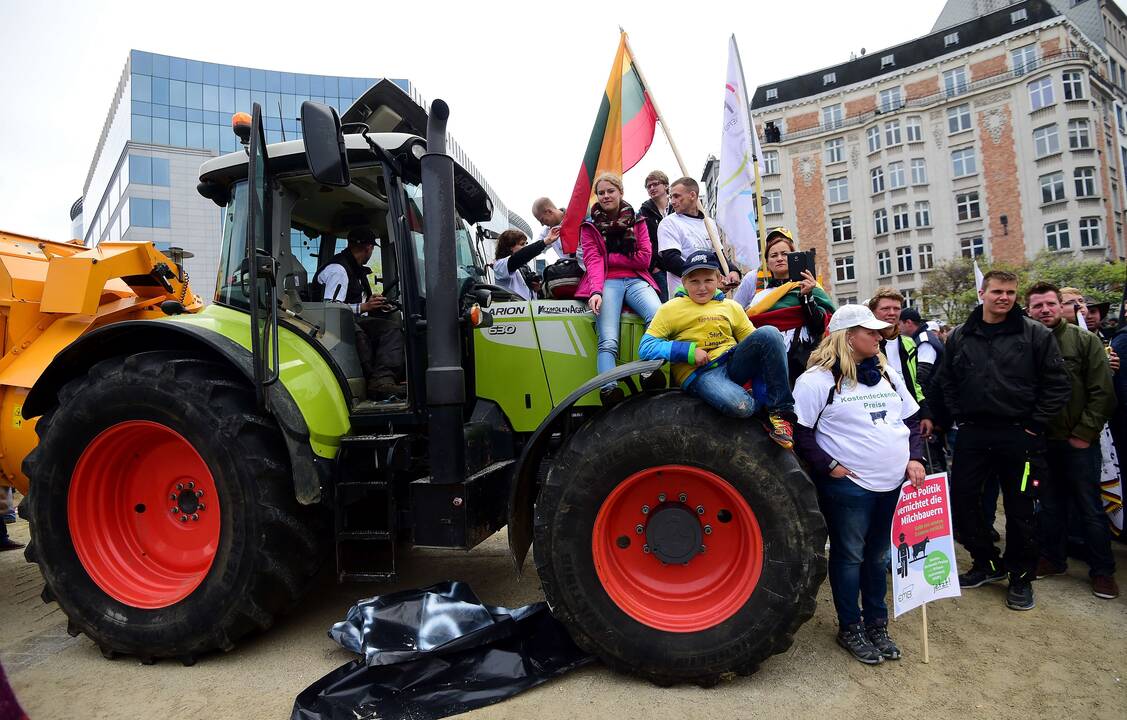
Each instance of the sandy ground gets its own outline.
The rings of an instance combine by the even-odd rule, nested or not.
[[[834,642],[835,620],[827,582],[822,588],[815,617],[801,629],[791,650],[766,662],[755,676],[724,682],[709,690],[688,686],[661,689],[594,664],[499,704],[462,716],[469,718],[648,718],[856,717],[875,718],[1127,718],[1127,596],[1108,602],[1091,595],[1085,569],[1075,562],[1067,575],[1036,582],[1037,609],[1020,614],[1004,607],[1004,583],[969,591],[963,597],[933,603],[929,608],[931,664],[921,663],[920,612],[914,611],[893,622],[890,630],[906,657],[871,668],[853,661]],[[513,606],[542,598],[535,576],[516,581],[506,551],[505,537],[501,533],[469,553],[418,551],[396,585],[337,585],[328,577],[298,611],[264,635],[244,641],[232,653],[207,657],[190,669],[168,661],[145,667],[130,658],[106,661],[87,637],[69,638],[58,606],[41,604],[39,572],[16,552],[0,554],[0,656],[15,691],[33,720],[56,718],[108,719],[113,718],[287,718],[297,692],[352,657],[326,638],[326,629],[357,599],[397,588],[418,587],[443,579],[467,580],[485,602]],[[14,538],[27,541],[27,526],[22,521],[10,527]],[[1119,567],[1127,568],[1127,545],[1114,545]]]

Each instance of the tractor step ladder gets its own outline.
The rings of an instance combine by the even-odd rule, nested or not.
[[[390,581],[396,578],[395,562],[397,533],[397,511],[392,482],[393,472],[406,467],[409,457],[409,437],[404,434],[346,436],[342,438],[339,462],[340,474],[334,490],[334,527],[338,581]]]

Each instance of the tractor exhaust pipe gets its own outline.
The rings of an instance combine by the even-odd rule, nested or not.
[[[426,294],[428,368],[426,372],[426,385],[431,481],[440,484],[462,482],[465,476],[463,409],[465,401],[465,382],[461,359],[459,332],[459,305],[456,262],[453,160],[447,153],[446,132],[449,108],[443,100],[435,100],[431,105],[427,127],[427,151],[421,160],[421,169],[424,204],[424,253],[426,272]]]

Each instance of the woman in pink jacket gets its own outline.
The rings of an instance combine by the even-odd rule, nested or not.
[[[660,306],[656,283],[649,272],[652,250],[646,223],[623,198],[623,184],[620,176],[605,172],[597,178],[594,185],[597,200],[580,229],[580,241],[586,272],[576,292],[576,298],[585,299],[595,315],[598,338],[597,369],[600,374],[614,368],[618,357],[620,318],[624,303],[649,324]],[[623,393],[615,382],[602,387],[600,394],[604,404],[612,404],[623,399]]]

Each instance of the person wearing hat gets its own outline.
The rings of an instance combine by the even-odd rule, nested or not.
[[[839,625],[837,642],[863,664],[899,659],[902,654],[888,634],[888,611],[885,601],[891,526],[900,488],[906,479],[918,487],[924,481],[923,452],[915,395],[897,373],[891,372],[880,350],[881,332],[890,325],[876,318],[866,306],[853,304],[840,306],[829,321],[828,334],[810,356],[810,368],[799,377],[794,388],[796,453],[805,461],[816,484],[820,507],[826,521],[830,539],[829,578]]]
[[[767,277],[766,286],[759,289],[757,274],[747,274],[732,298],[747,310],[750,320],[757,326],[770,325],[782,331],[787,350],[788,372],[791,384],[805,371],[810,353],[822,339],[826,325],[835,308],[833,302],[811,273],[804,270],[802,281],[790,281],[787,253],[795,251],[793,235],[785,226],[769,229],[765,244],[765,252]]]
[[[367,265],[374,252],[376,237],[373,231],[366,227],[357,227],[349,231],[347,246],[316,273],[314,277],[323,301],[348,304],[351,308],[356,325],[356,345],[362,369],[366,379],[368,398],[374,400],[406,399],[406,385],[397,379],[402,376],[405,361],[401,325],[391,319],[370,315],[375,312],[386,312],[387,302],[383,296],[373,292],[368,277],[373,271]]]
[[[1092,297],[1084,297],[1083,300],[1087,308],[1086,323],[1088,330],[1099,335],[1106,345],[1110,339],[1106,334],[1103,328],[1103,324],[1106,320],[1108,316],[1110,308],[1110,302],[1101,302]]]
[[[726,298],[719,286],[724,279],[715,252],[699,250],[689,255],[683,267],[682,283],[672,299],[661,306],[640,342],[638,355],[641,360],[661,359],[671,363],[671,376],[683,390],[700,398],[727,416],[739,418],[761,415],[772,440],[784,448],[793,447],[793,400],[787,379],[785,352],[782,337],[778,330],[769,326],[756,329],[738,304]],[[750,383],[759,391],[744,389]]]
[[[911,338],[916,346],[916,357],[919,383],[926,395],[932,374],[938,366],[944,351],[944,344],[931,328],[934,321],[925,324],[917,308],[908,307],[901,310],[899,316],[899,328],[901,336]]]

